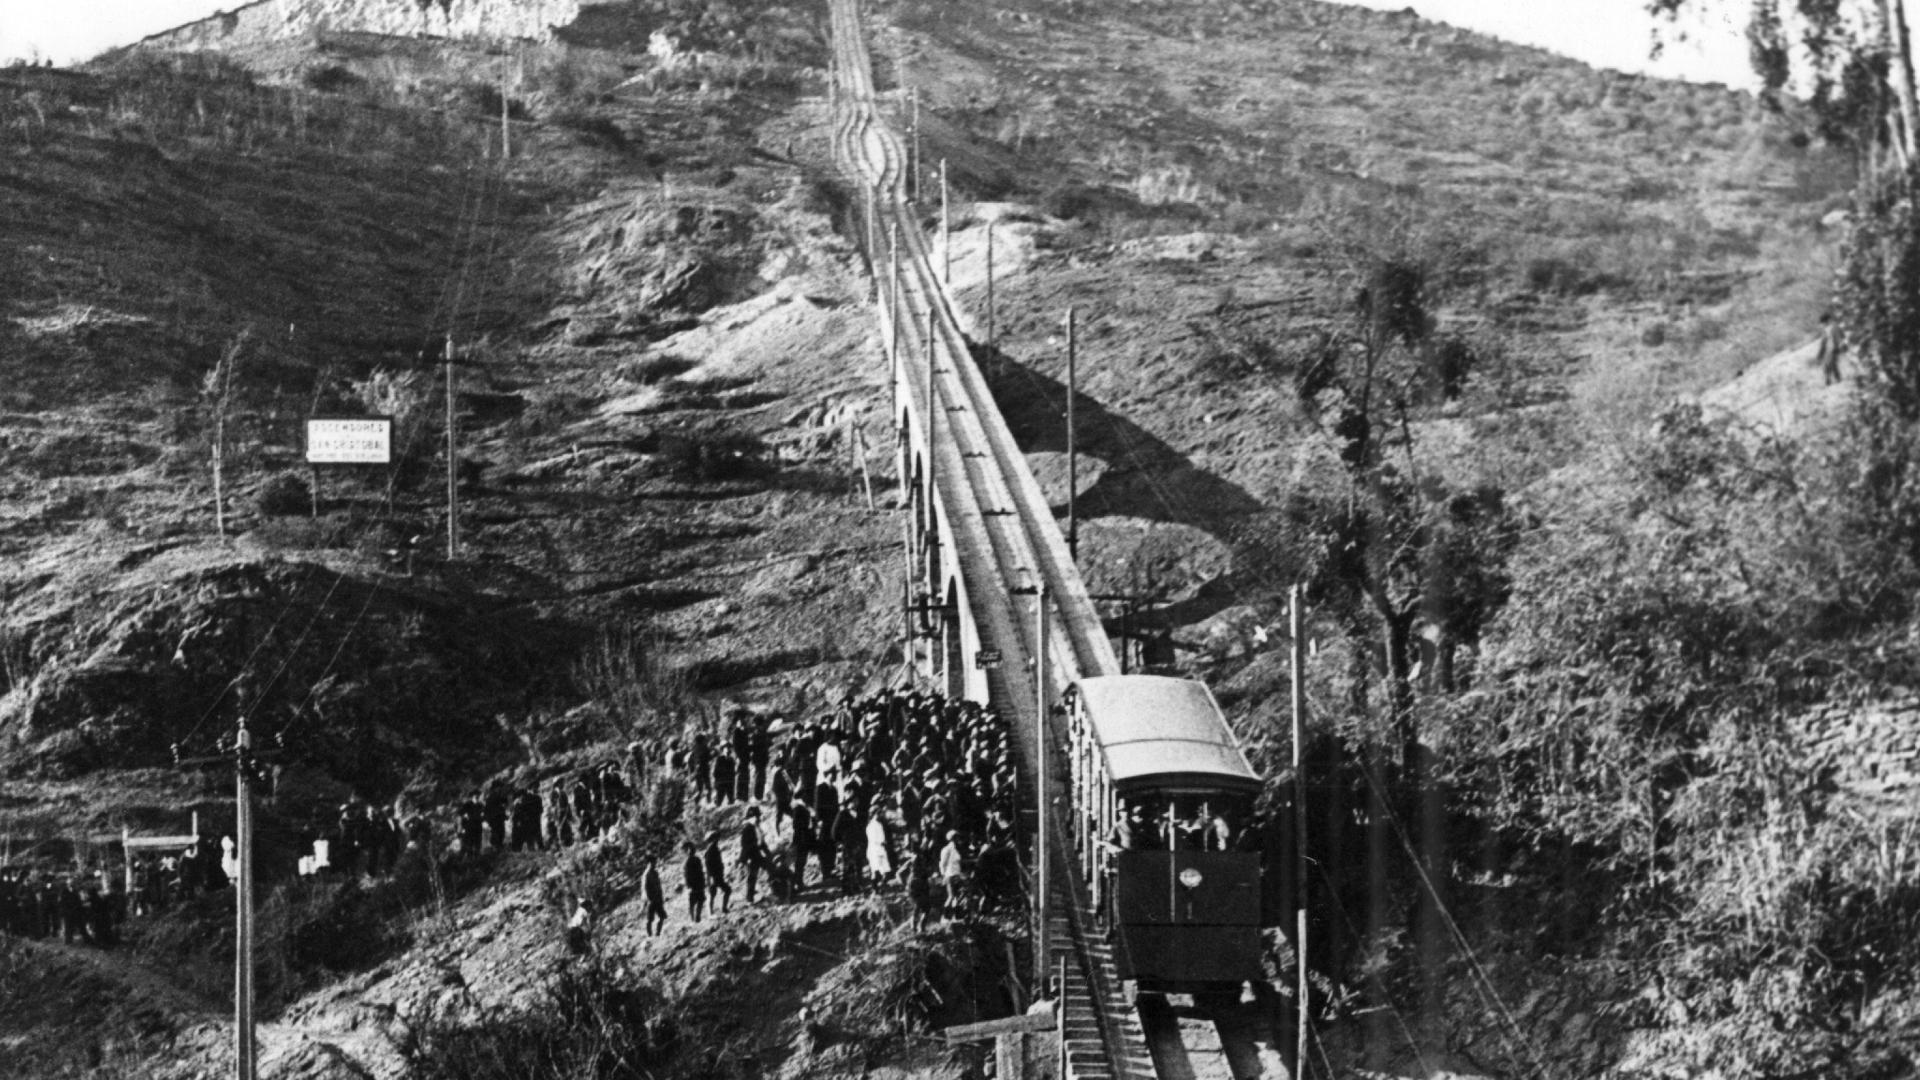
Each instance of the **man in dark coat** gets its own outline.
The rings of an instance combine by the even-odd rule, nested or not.
[[[850,895],[859,891],[866,866],[865,852],[867,837],[863,820],[851,812],[842,810],[835,818],[833,840],[839,852],[843,893]]]
[[[765,843],[760,834],[758,821],[760,814],[758,808],[749,808],[740,832],[740,846],[737,864],[743,868],[746,878],[746,901],[752,904],[756,898],[757,883],[761,870],[766,867],[767,860]]]
[[[686,856],[683,866],[683,875],[688,898],[690,918],[696,923],[700,921],[706,897],[707,888],[703,861],[700,851],[691,841],[685,845]]]
[[[731,891],[719,842],[719,834],[716,832],[710,836],[704,852],[704,866],[710,902],[717,894],[722,913],[729,912]]]
[[[752,733],[755,723],[750,714],[743,710],[735,714],[730,735],[731,748],[736,765],[733,789],[728,793],[734,798],[743,802],[749,800],[752,783],[753,760],[752,755]]]
[[[791,886],[796,891],[804,890],[806,863],[811,854],[814,839],[811,812],[804,801],[796,799],[790,809],[793,830],[791,844]]]
[[[814,816],[819,842],[815,847],[823,881],[832,878],[837,852],[837,844],[835,828],[839,814],[839,795],[832,782],[827,777],[815,786]]]
[[[486,823],[484,807],[476,796],[470,795],[459,804],[459,823],[462,853],[470,858],[479,852]]]
[[[783,765],[775,764],[768,784],[774,813],[775,834],[777,839],[782,821],[788,816],[789,806],[795,795],[790,777]]]
[[[540,796],[532,790],[522,790],[513,797],[511,808],[513,850],[538,850],[541,846],[541,823],[543,815],[543,808]]]
[[[507,846],[507,827],[510,804],[510,793],[500,786],[496,785],[489,788],[485,796],[483,808],[485,821],[488,831],[492,850],[504,850]]]
[[[667,912],[662,881],[660,877],[657,857],[650,857],[643,873],[643,889],[646,907],[646,934],[653,936],[662,930],[667,919]]]
[[[692,774],[692,783],[694,792],[703,802],[709,799],[712,793],[712,752],[710,738],[706,732],[698,732],[693,737],[689,752],[688,764]]]
[[[764,797],[766,780],[771,758],[771,735],[768,721],[762,720],[753,723],[749,741],[749,761],[752,772],[752,797],[757,800]]]
[[[735,790],[737,761],[731,749],[723,745],[714,756],[711,768],[715,801],[721,805],[729,804],[735,799]]]

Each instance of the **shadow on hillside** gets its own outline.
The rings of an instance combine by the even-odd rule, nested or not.
[[[1078,497],[1077,508],[1080,517],[1124,516],[1195,527],[1232,546],[1235,521],[1265,509],[1260,502],[1239,486],[1193,465],[1187,455],[1081,392],[1074,399],[1078,452],[1106,461],[1108,470]],[[1067,452],[1065,416],[1069,394],[1065,385],[988,346],[976,345],[973,350],[1015,439],[1026,452]]]

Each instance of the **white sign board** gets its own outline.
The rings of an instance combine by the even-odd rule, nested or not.
[[[354,417],[350,418],[309,418],[306,423],[306,461],[311,464],[390,464],[392,460],[392,417]]]

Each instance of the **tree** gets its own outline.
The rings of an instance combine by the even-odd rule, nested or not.
[[[1779,0],[1755,0],[1748,32],[1753,66],[1762,79],[1764,96],[1775,103],[1796,80],[1808,89],[1807,103],[1826,139],[1860,149],[1860,174],[1834,295],[1841,323],[1866,378],[1861,403],[1867,422],[1920,423],[1920,214],[1920,105],[1917,101],[1909,25],[1904,0],[1796,0],[1791,21],[1783,17]],[[1649,0],[1648,10],[1671,17],[1701,0]]]
[[[1514,524],[1497,489],[1457,489],[1420,458],[1410,419],[1424,401],[1447,392],[1445,380],[1435,381],[1431,365],[1438,345],[1448,345],[1431,313],[1431,260],[1403,254],[1370,257],[1346,329],[1325,334],[1301,369],[1297,386],[1303,407],[1329,440],[1340,465],[1340,479],[1326,490],[1295,500],[1291,516],[1308,549],[1310,599],[1341,622],[1358,657],[1378,656],[1387,696],[1387,716],[1403,762],[1412,763],[1419,743],[1413,698],[1418,685],[1449,691],[1457,685],[1456,653],[1479,641],[1480,629],[1500,603],[1504,587],[1501,566]],[[1351,688],[1356,712],[1366,712],[1366,668],[1357,665]]]
[[[251,329],[243,329],[224,348],[218,360],[202,380],[202,397],[212,425],[211,460],[216,526],[222,541],[228,537],[225,502],[225,470],[227,451],[227,428],[234,396],[234,382],[239,362],[251,338]]]
[[[1915,83],[1904,0],[1796,0],[1791,24],[1781,16],[1780,0],[1754,0],[1747,32],[1752,67],[1762,80],[1762,97],[1778,107],[1780,97],[1797,78],[1808,88],[1807,99],[1829,141],[1890,148],[1900,172],[1909,172],[1916,159],[1915,149],[1920,143],[1920,115],[1916,114]],[[1690,8],[1701,6],[1703,0],[1647,0],[1647,11],[1670,19]],[[1802,58],[1801,71],[1794,71],[1794,57]]]

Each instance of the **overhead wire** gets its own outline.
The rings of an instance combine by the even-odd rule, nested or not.
[[[1365,940],[1365,936],[1344,904],[1340,901],[1337,886],[1323,864],[1318,860],[1307,860],[1312,862],[1326,884],[1329,899],[1355,940]],[[1405,1041],[1419,1062],[1423,1075],[1433,1075],[1433,1070],[1430,1066],[1403,1013],[1389,998],[1382,1002],[1393,1017]],[[1306,959],[1303,951],[1297,960],[1305,965]]]
[[[1428,874],[1424,862],[1415,851],[1404,825],[1392,809],[1371,770],[1362,770],[1372,791],[1408,858],[1445,924],[1460,947],[1476,979],[1475,987],[1507,1024],[1518,1047],[1530,1047],[1530,1043],[1510,1008],[1497,991],[1474,949]],[[1543,1077],[1549,1075],[1539,1059],[1528,1054],[1535,1073]]]
[[[497,215],[507,182],[507,165],[504,156],[499,170],[486,170],[481,179],[480,192],[473,201],[471,220],[464,223],[466,238],[457,274],[450,271],[447,281],[455,281],[446,314],[449,339],[455,337],[474,261],[474,255],[482,222]],[[311,714],[309,709],[382,589],[382,579],[375,577],[358,612],[348,624],[327,663],[313,681],[308,693],[281,727],[278,737],[282,742]],[[489,263],[498,247],[498,226],[489,230],[487,253],[481,261]],[[401,457],[411,452],[421,429],[410,432]],[[478,325],[477,309],[470,317],[469,329]],[[389,479],[389,498],[395,480]],[[463,196],[463,218],[466,203]],[[449,470],[455,463],[448,461]]]
[[[296,588],[289,596],[267,631],[259,637],[238,671],[225,682],[184,737],[176,741],[176,745],[188,744],[196,739],[235,687],[251,674],[261,653],[273,639],[279,627],[297,604],[300,589]],[[327,603],[344,579],[346,571],[341,570],[294,646],[283,658],[275,673],[261,688],[262,692],[279,680],[324,612]],[[479,200],[474,196],[473,169],[469,168],[464,174],[456,223],[456,250],[459,245],[458,234],[465,227],[471,199],[473,209],[477,211]],[[428,324],[439,321],[441,314],[448,310],[452,272],[442,277],[442,285]],[[300,582],[302,588],[311,577],[315,564],[309,562]]]

